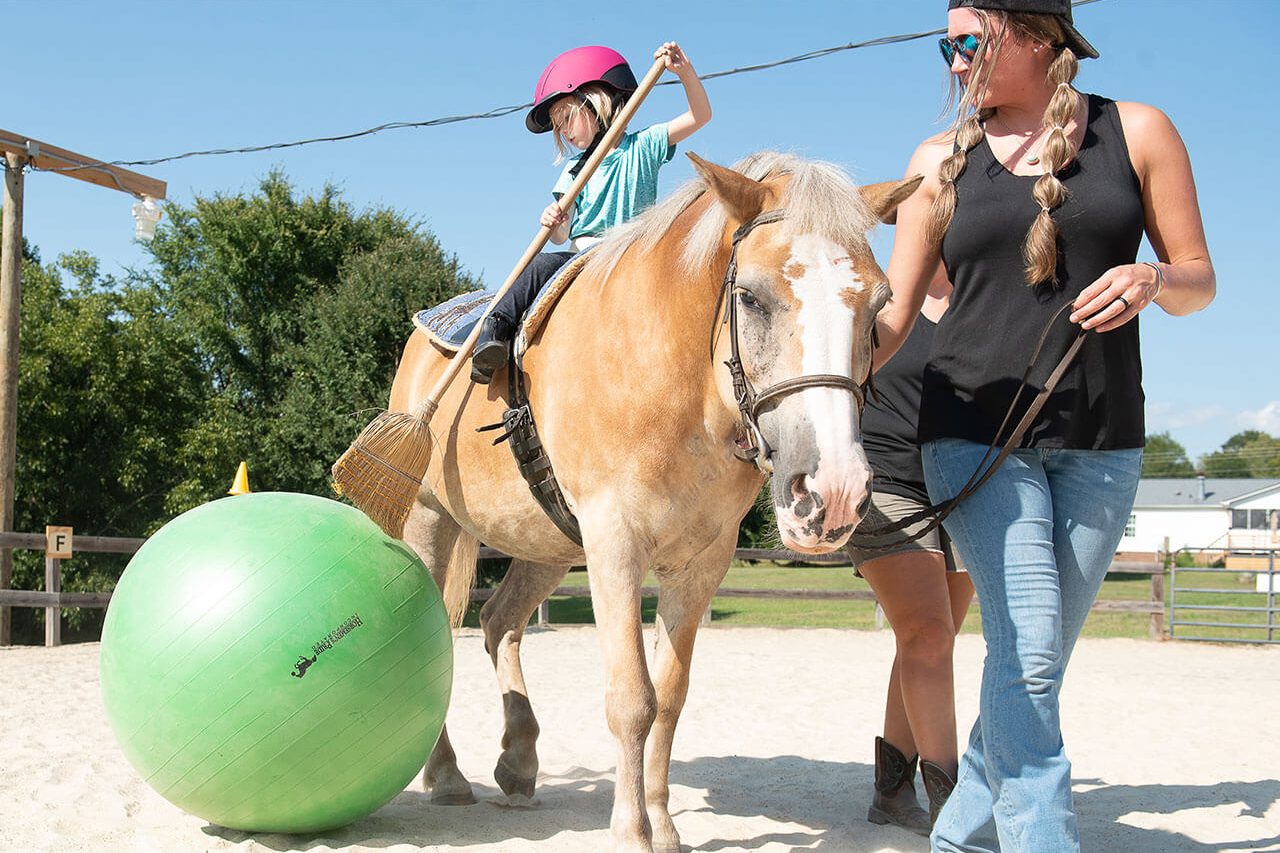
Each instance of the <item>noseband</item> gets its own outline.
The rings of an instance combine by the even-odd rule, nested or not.
[[[733,389],[749,446],[735,448],[735,455],[744,461],[752,463],[765,474],[772,473],[771,458],[773,451],[759,428],[758,418],[763,408],[794,392],[813,387],[832,387],[848,390],[853,395],[860,415],[865,401],[864,387],[848,377],[834,374],[811,374],[781,381],[757,393],[745,375],[740,355],[738,329],[738,310],[734,292],[737,274],[737,251],[740,244],[757,226],[776,222],[786,218],[786,210],[777,209],[764,212],[739,227],[733,234],[730,257],[725,273],[720,298],[726,307],[720,325],[729,324],[731,355],[726,363],[732,378]]]

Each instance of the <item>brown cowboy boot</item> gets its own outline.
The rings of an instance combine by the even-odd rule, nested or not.
[[[920,768],[929,802],[930,810],[930,823],[935,822],[941,809],[951,794],[957,782],[947,772],[937,765],[924,759],[920,764]]]
[[[881,737],[876,737],[875,790],[866,820],[879,825],[893,824],[928,837],[931,827],[929,816],[918,803],[914,786],[914,779],[918,755],[908,761],[901,751]]]

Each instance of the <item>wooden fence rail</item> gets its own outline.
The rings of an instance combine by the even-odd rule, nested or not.
[[[45,646],[55,646],[61,643],[61,608],[106,608],[112,595],[108,592],[61,592],[61,559],[46,557],[45,591],[0,589],[0,607],[31,607],[45,609]],[[1151,576],[1151,594],[1148,600],[1100,600],[1093,603],[1096,611],[1146,613],[1150,615],[1150,636],[1157,639],[1164,638],[1164,560],[1153,562],[1113,561],[1108,574],[1145,574]],[[718,598],[739,597],[800,600],[875,600],[871,590],[832,590],[722,588],[715,593]],[[844,552],[822,555],[807,555],[776,549],[740,548],[735,551],[735,559],[788,562],[837,567],[850,565]],[[146,539],[76,535],[73,546],[76,552],[131,554],[140,548]],[[0,548],[44,550],[47,542],[44,534],[0,532]],[[590,588],[585,585],[568,585],[555,588],[553,596],[590,597]],[[481,588],[471,591],[471,601],[484,601],[493,595],[494,589]],[[507,555],[490,548],[480,548],[481,559],[505,559]],[[538,612],[539,625],[549,622],[548,604],[544,601]],[[658,587],[643,587],[643,597],[658,596]],[[710,609],[702,620],[709,621]]]

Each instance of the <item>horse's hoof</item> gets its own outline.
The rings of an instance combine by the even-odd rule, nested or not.
[[[500,759],[495,768],[494,777],[502,791],[507,795],[509,800],[515,796],[520,796],[528,800],[532,800],[536,780],[535,776],[523,777],[516,774]]]
[[[430,801],[431,805],[452,806],[474,805],[477,801],[469,787],[466,791],[443,791],[437,792],[433,790],[430,797]]]
[[[422,777],[423,785],[429,793],[431,803],[437,805],[471,805],[477,802],[469,783],[456,768],[447,766],[440,768],[425,768]]]
[[[678,834],[672,824],[667,831],[663,831],[660,827],[654,826],[651,843],[654,853],[681,853],[681,846]]]

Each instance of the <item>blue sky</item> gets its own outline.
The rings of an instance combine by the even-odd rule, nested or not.
[[[531,2],[245,2],[97,2],[0,0],[6,38],[2,128],[104,160],[141,160],[197,150],[283,142],[356,131],[391,121],[417,121],[527,102],[540,70],[553,55],[578,44],[604,43],[624,52],[640,74],[662,40],[678,39],[701,74],[764,62],[848,43],[945,27],[945,0],[837,0],[783,4],[758,0],[664,4],[547,4]],[[1280,135],[1276,43],[1280,12],[1277,0],[1105,0],[1076,9],[1076,24],[1103,56],[1082,64],[1079,89],[1156,105],[1171,115],[1191,153],[1220,293],[1211,308],[1185,319],[1144,311],[1142,326],[1148,430],[1170,432],[1196,457],[1243,428],[1260,428],[1280,436],[1280,396],[1276,352],[1280,297],[1275,270],[1280,179],[1271,154]],[[356,140],[272,152],[195,158],[137,169],[168,182],[170,199],[189,204],[195,196],[252,191],[261,175],[279,166],[304,193],[333,182],[355,208],[389,206],[422,223],[472,272],[498,284],[532,237],[557,171],[549,138],[530,134],[518,114],[433,128],[393,130]],[[945,69],[933,38],[848,51],[806,62],[709,81],[714,121],[680,147],[726,164],[756,149],[781,149],[840,163],[862,183],[900,177],[917,141],[936,131],[946,91]],[[25,234],[48,262],[75,248],[97,255],[108,275],[147,264],[147,253],[132,240],[131,197],[62,176],[31,172],[26,181]],[[640,111],[637,126],[670,118],[684,109],[678,85],[657,89]],[[693,174],[680,156],[662,172],[663,193]],[[893,229],[884,227],[872,243],[887,264]]]

